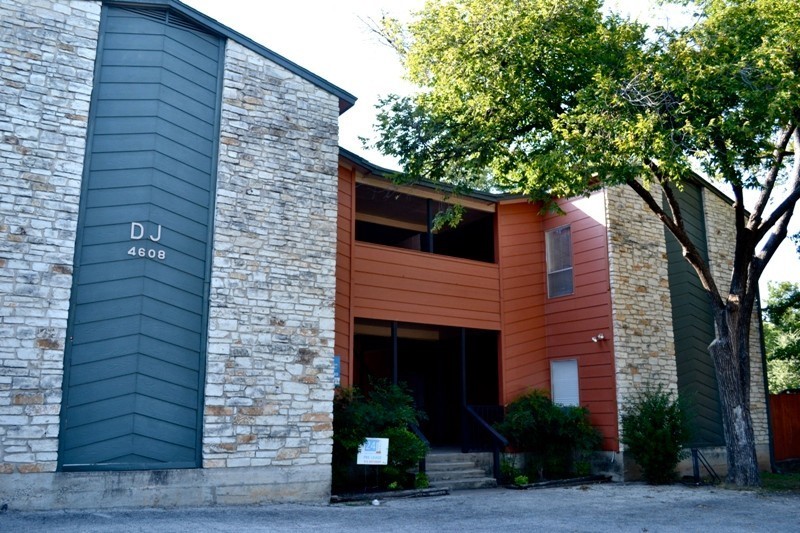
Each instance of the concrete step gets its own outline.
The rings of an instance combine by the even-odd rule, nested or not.
[[[433,483],[441,481],[445,481],[476,478],[483,477],[487,477],[486,473],[482,470],[476,468],[472,468],[460,470],[436,471],[426,470],[429,480]]]
[[[427,454],[426,460],[437,463],[454,462],[462,462],[466,461],[475,462],[491,460],[492,454],[489,452],[475,452],[463,453],[459,451],[445,451],[433,450]]]
[[[426,458],[426,471],[431,487],[448,488],[452,490],[460,490],[497,487],[496,480],[491,477],[487,461],[492,456],[480,453],[462,453],[455,451],[445,451],[437,450],[428,454]]]
[[[447,488],[451,491],[489,488],[496,488],[497,484],[496,480],[492,478],[483,477],[481,478],[474,478],[470,479],[454,480],[437,483],[435,488]]]
[[[428,472],[428,482],[435,487],[447,486],[453,483],[478,479],[490,479],[494,481],[493,478],[488,477],[482,472],[478,470],[471,470],[467,472],[449,472],[444,475],[434,475]]]
[[[448,462],[431,462],[430,459],[426,459],[426,467],[429,472],[449,471],[471,469],[477,468],[475,462],[470,461]]]

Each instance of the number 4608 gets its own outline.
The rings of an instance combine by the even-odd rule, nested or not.
[[[166,251],[162,249],[163,250],[158,250],[150,248],[138,247],[133,246],[128,250],[127,254],[134,257],[138,257],[154,259],[164,260],[166,256]]]

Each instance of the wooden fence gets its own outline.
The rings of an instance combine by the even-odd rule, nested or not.
[[[773,435],[775,461],[800,458],[800,393],[785,394],[770,395],[770,410]]]

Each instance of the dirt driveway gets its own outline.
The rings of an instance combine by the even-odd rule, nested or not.
[[[285,531],[324,532],[447,532],[588,531],[673,532],[697,531],[751,532],[755,531],[800,532],[800,494],[780,495],[706,487],[687,487],[680,485],[652,487],[637,483],[609,484],[521,491],[505,488],[456,492],[446,496],[410,499],[391,499],[372,504],[303,505],[299,504],[267,504],[259,506],[186,509],[107,511],[60,511],[33,513],[7,512],[0,514],[0,531],[95,532],[153,531],[158,532],[281,532]]]

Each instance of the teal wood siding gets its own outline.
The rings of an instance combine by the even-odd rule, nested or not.
[[[169,11],[104,7],[84,177],[66,355],[59,461],[61,470],[183,468],[200,466],[200,453],[211,236],[224,41]]]
[[[724,439],[716,378],[708,347],[714,338],[713,318],[708,297],[704,291],[695,271],[683,257],[681,248],[672,234],[665,230],[668,259],[669,284],[671,297],[679,394],[689,402],[692,430],[692,446],[712,446],[724,444]],[[677,193],[687,232],[707,261],[707,242],[701,189],[697,185],[687,184],[683,191]]]

